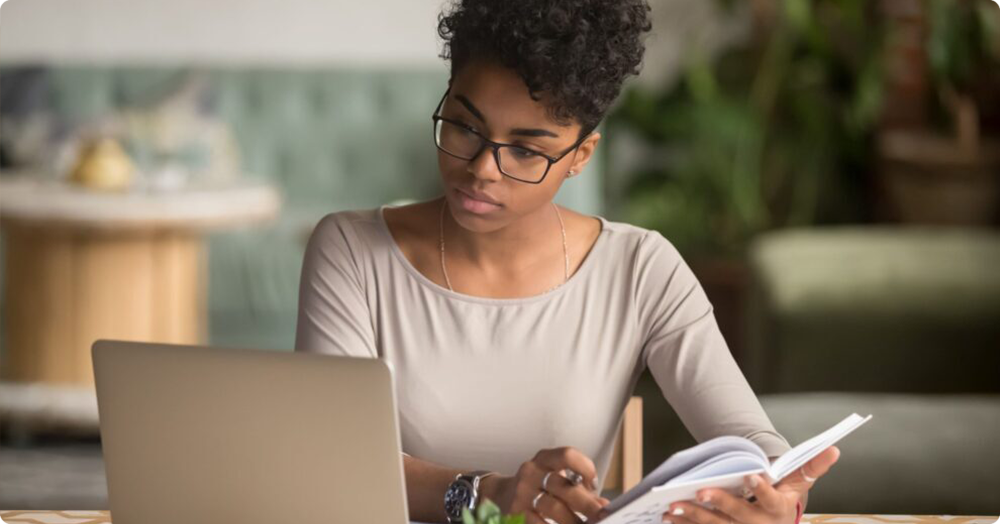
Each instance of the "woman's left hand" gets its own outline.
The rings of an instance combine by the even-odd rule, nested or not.
[[[663,521],[677,524],[794,524],[797,514],[797,503],[804,502],[807,493],[817,479],[827,473],[840,456],[839,448],[831,446],[797,471],[787,476],[780,482],[773,486],[764,481],[759,475],[748,476],[745,480],[745,486],[756,496],[756,501],[752,503],[742,498],[734,496],[723,490],[707,488],[698,492],[698,501],[707,502],[714,506],[714,510],[708,509],[693,502],[678,502],[671,504],[668,512],[663,515]]]

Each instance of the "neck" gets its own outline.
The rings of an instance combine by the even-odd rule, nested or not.
[[[562,236],[560,223],[552,204],[550,203],[497,230],[486,232],[477,232],[466,229],[455,221],[449,209],[444,210],[443,225],[446,249],[449,257],[460,257],[476,267],[486,270],[499,268],[505,271],[528,267],[546,259],[546,255],[556,251],[562,256]]]

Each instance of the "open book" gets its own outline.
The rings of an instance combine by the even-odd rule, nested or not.
[[[724,489],[737,496],[741,496],[744,476],[759,474],[772,485],[795,471],[817,455],[868,421],[872,416],[862,417],[855,413],[829,429],[789,450],[772,464],[766,455],[756,444],[745,438],[732,436],[718,437],[674,454],[633,488],[614,500],[605,509],[612,513],[601,524],[659,524],[670,503],[687,500],[695,501],[698,490],[708,487]]]

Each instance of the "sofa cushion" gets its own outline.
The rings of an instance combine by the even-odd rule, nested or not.
[[[763,236],[754,243],[750,257],[753,286],[748,313],[747,375],[758,392],[786,392],[818,390],[936,392],[1000,392],[1000,270],[1000,234],[983,230],[859,227],[780,231]]]
[[[960,515],[996,515],[1000,480],[1000,395],[925,395],[834,393],[798,393],[760,396],[761,402],[776,428],[794,446],[823,431],[853,412],[874,415],[870,421],[837,444],[842,453],[839,461],[810,491],[808,513],[951,514]]]

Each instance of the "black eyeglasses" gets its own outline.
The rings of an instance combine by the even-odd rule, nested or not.
[[[490,140],[466,124],[440,116],[439,113],[451,89],[448,89],[442,98],[433,114],[435,144],[438,149],[454,157],[464,160],[471,160],[479,156],[484,147],[492,148],[494,158],[502,174],[516,180],[527,183],[538,184],[544,180],[552,165],[580,146],[589,134],[582,136],[570,147],[557,156],[553,157],[518,145],[498,143]]]

